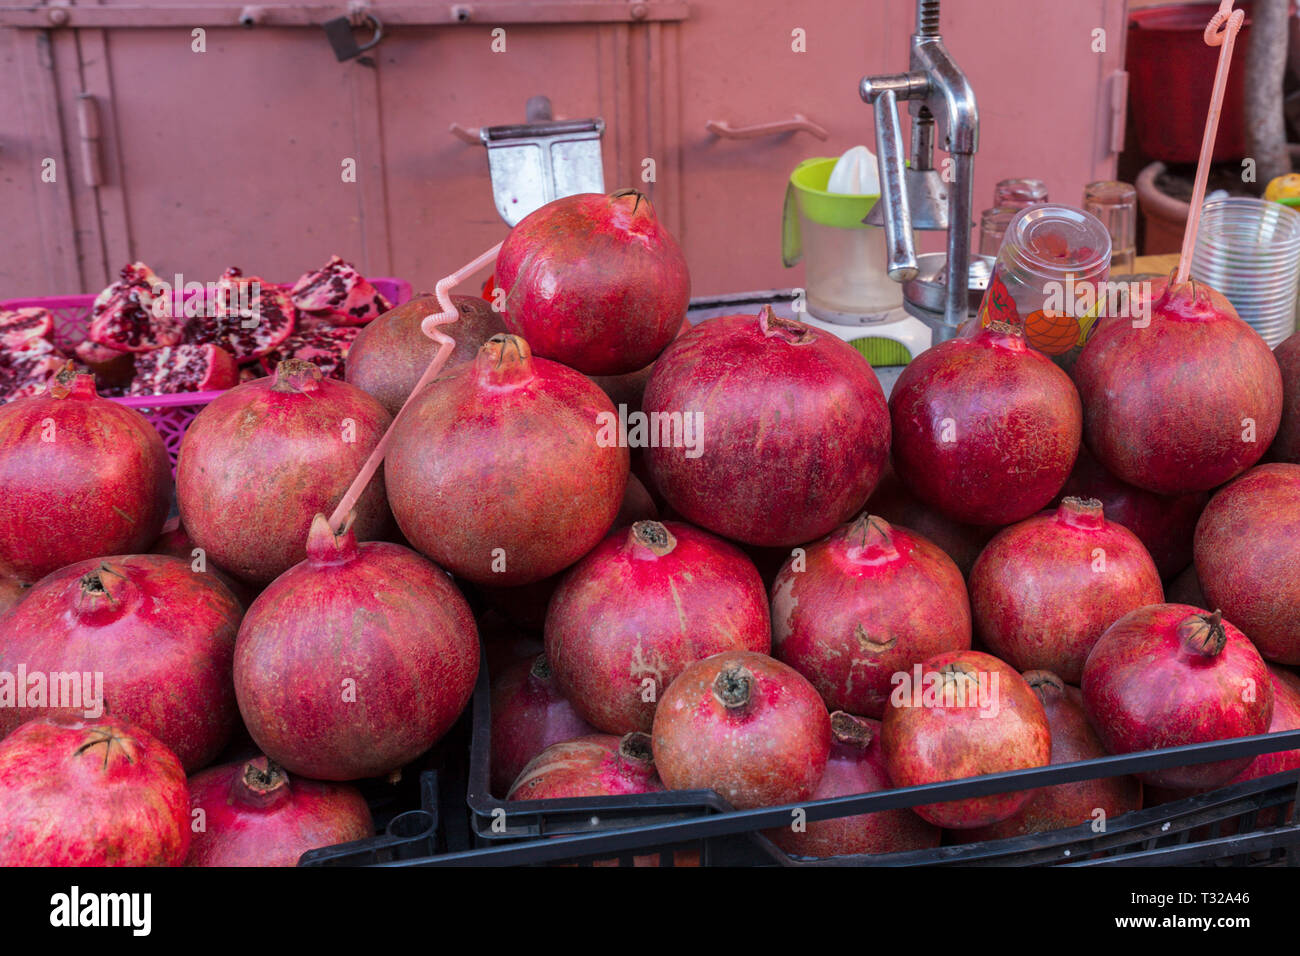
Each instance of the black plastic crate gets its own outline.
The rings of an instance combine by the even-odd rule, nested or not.
[[[903,853],[812,860],[790,858],[761,835],[764,830],[788,825],[794,805],[735,811],[709,791],[572,801],[496,802],[479,798],[474,814],[498,815],[497,845],[392,865],[526,865],[605,862],[632,863],[637,857],[671,865],[674,850],[698,851],[700,865],[887,866],[977,865],[1300,865],[1300,825],[1295,812],[1300,770],[1228,787],[1117,817],[1099,834],[1088,825],[1013,839]],[[810,821],[923,804],[1300,748],[1300,730],[1098,759],[799,804]],[[486,787],[486,763],[473,753],[470,780],[481,777]],[[474,734],[478,737],[480,715],[476,705]],[[1274,817],[1261,826],[1261,814],[1267,811]],[[578,820],[584,809],[592,819]]]

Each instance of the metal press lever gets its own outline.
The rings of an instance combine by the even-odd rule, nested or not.
[[[864,79],[862,85],[862,97],[874,106],[875,135],[881,175],[881,201],[884,206],[883,224],[886,236],[888,276],[894,281],[903,282],[915,278],[918,270],[908,197],[905,185],[904,155],[895,88],[887,85],[880,89],[870,85],[875,81]]]

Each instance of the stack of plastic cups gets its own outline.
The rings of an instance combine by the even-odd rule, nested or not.
[[[1271,348],[1293,333],[1296,325],[1297,293],[1300,288],[1300,211],[1260,199],[1235,197],[1208,202],[1204,205],[1190,271],[1192,279],[1204,282],[1225,296],[1244,320],[1257,330]]]

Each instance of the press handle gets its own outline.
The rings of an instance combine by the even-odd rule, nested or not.
[[[892,88],[879,91],[873,102],[874,122],[881,181],[881,200],[884,204],[884,225],[887,249],[887,271],[890,278],[898,283],[916,278],[918,267],[913,236],[910,229],[911,215],[904,180],[904,153],[897,107],[897,96]]]

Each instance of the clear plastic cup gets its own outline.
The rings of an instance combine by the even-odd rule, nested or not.
[[[999,182],[995,187],[993,206],[1000,207],[1023,208],[1031,204],[1048,202],[1048,191],[1045,183],[1037,179],[1023,178],[1019,179],[1007,179]]]
[[[1040,203],[1021,209],[1008,225],[976,323],[968,327],[972,331],[996,321],[1022,327],[1030,345],[1053,357],[1066,356],[1082,346],[1107,298],[1104,287],[1110,273],[1111,241],[1107,229],[1096,217],[1080,209],[1060,204]]]
[[[1300,287],[1300,212],[1285,205],[1248,197],[1233,197],[1204,204],[1190,271],[1192,278],[1206,283],[1226,297],[1244,320],[1257,330],[1271,348],[1296,331],[1297,292]]]
[[[1010,222],[1022,207],[1010,206],[997,206],[984,211],[980,216],[979,255],[996,257]]]
[[[1111,275],[1133,274],[1136,255],[1135,242],[1136,232],[1137,196],[1135,187],[1126,183],[1115,181],[1100,181],[1088,184],[1084,189],[1083,208],[1098,218],[1107,228],[1112,240],[1112,252]]]

